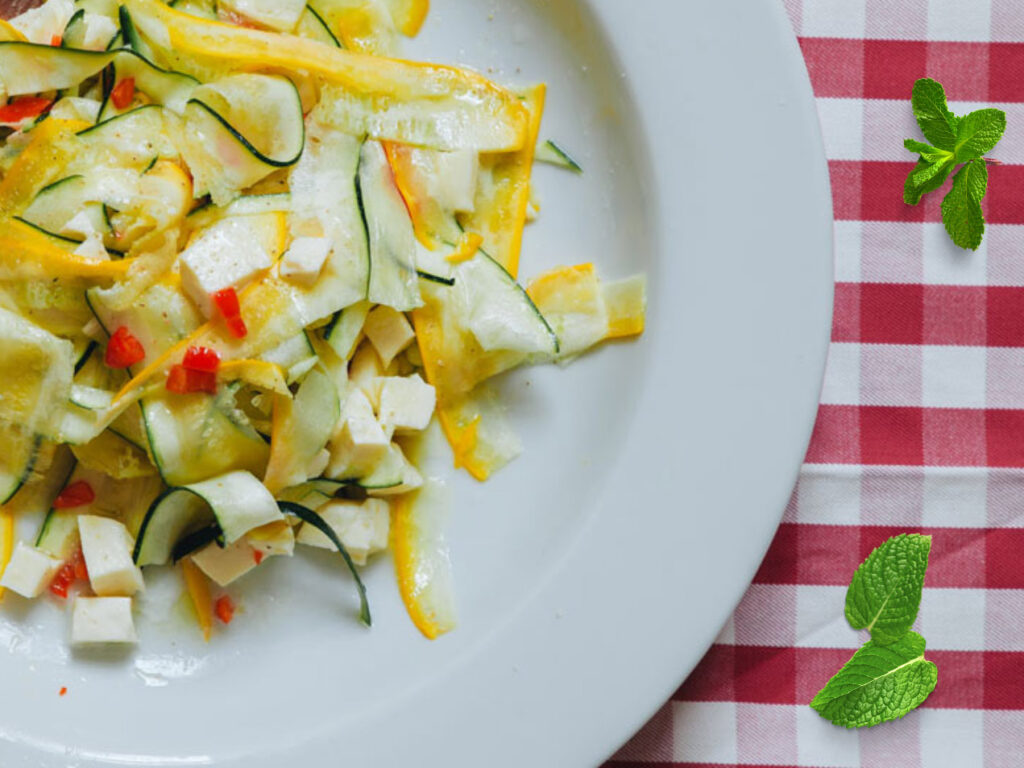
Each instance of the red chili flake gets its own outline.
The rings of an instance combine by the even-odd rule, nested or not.
[[[0,107],[0,123],[11,125],[19,123],[26,119],[37,117],[53,104],[52,100],[33,96],[22,96],[14,99]]]
[[[211,348],[191,346],[186,350],[182,364],[184,368],[193,371],[212,373],[216,373],[220,365],[220,357],[217,351]]]
[[[228,624],[232,621],[235,610],[235,605],[229,596],[225,595],[218,598],[215,604],[215,614],[222,623]]]
[[[208,372],[190,370],[179,364],[172,367],[166,382],[166,387],[168,391],[179,394],[184,394],[202,392],[209,394],[216,394],[217,390],[216,374]]]
[[[65,487],[57,497],[53,503],[54,509],[65,509],[83,506],[92,503],[95,499],[95,493],[91,486],[87,481],[79,480]]]
[[[66,695],[68,690],[66,686],[65,687],[61,687],[59,691],[59,696],[63,697],[64,696]]]
[[[127,77],[117,83],[110,93],[110,99],[116,109],[123,110],[129,106],[134,98],[135,92],[135,81],[133,77]]]
[[[120,326],[112,335],[108,344],[105,356],[105,362],[108,367],[115,369],[127,368],[140,362],[145,358],[145,351],[141,343],[125,326]]]
[[[256,549],[253,552],[254,561],[257,566],[260,565],[266,554],[261,550]]]
[[[50,45],[54,47],[60,47],[62,44],[62,34],[55,34],[51,36]]]

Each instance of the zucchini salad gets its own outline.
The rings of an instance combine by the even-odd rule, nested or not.
[[[68,604],[72,644],[136,642],[132,603],[145,588],[145,568],[179,568],[203,635],[231,621],[235,606],[228,587],[272,557],[301,554],[302,545],[337,552],[340,582],[366,626],[372,617],[359,569],[375,554],[392,551],[400,594],[415,625],[431,639],[454,627],[447,558],[438,530],[437,493],[416,465],[418,435],[438,423],[456,466],[482,482],[521,451],[488,380],[517,366],[568,362],[600,342],[644,331],[646,283],[641,275],[602,283],[592,263],[558,268],[520,284],[517,272],[524,226],[539,214],[530,188],[533,163],[543,160],[578,174],[583,170],[554,142],[538,142],[546,88],[508,88],[467,70],[400,59],[400,38],[417,34],[427,12],[427,0],[52,0],[0,26],[0,544],[0,590]]]

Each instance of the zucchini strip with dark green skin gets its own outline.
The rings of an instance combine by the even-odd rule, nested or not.
[[[81,370],[89,360],[94,352],[98,347],[98,342],[91,340],[83,353],[76,363],[74,369],[75,374],[79,373]]]
[[[172,551],[171,560],[176,564],[181,560],[223,537],[223,533],[219,525],[215,523],[185,535],[175,546]]]
[[[535,161],[544,163],[568,170],[578,174],[584,174],[582,166],[565,150],[552,140],[548,140],[538,146],[535,156]]]
[[[356,583],[360,601],[360,620],[368,627],[372,626],[372,620],[365,586],[352,559],[344,545],[333,530],[320,515],[308,508],[292,502],[278,501],[279,506],[282,512],[297,517],[305,523],[312,525],[329,538],[344,560]]]
[[[455,278],[447,278],[429,273],[422,270],[417,270],[417,274],[419,278],[450,287],[455,286]]]
[[[21,445],[14,444],[13,450],[8,450],[5,457],[4,466],[0,468],[0,504],[4,504],[11,500],[26,483],[32,472],[38,458],[43,439],[40,435],[33,435],[29,436],[21,435],[18,441]],[[6,428],[18,431],[14,426]],[[20,455],[16,454],[20,450]]]
[[[239,131],[213,108],[199,99],[194,98],[189,100],[188,104],[197,106],[207,113],[223,126],[242,147],[254,157],[261,162],[272,167],[281,168],[292,166],[298,161],[304,147],[304,130],[303,134],[303,141],[299,149],[293,157],[278,160],[271,158],[260,151]]]

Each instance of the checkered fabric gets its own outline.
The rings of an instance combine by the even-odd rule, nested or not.
[[[837,276],[834,328],[822,404],[806,463],[772,548],[742,603],[700,666],[645,729],[620,751],[608,766],[781,766],[861,768],[1021,768],[1024,761],[1024,0],[786,0],[810,73],[824,134],[833,185]],[[831,727],[806,705],[864,639],[843,620],[844,591],[859,561],[887,537],[912,530],[933,535],[933,551],[917,628],[928,640],[928,656],[938,664],[939,686],[924,706],[901,721],[858,732]],[[902,184],[914,161],[901,142],[919,135],[908,103],[913,81],[925,75],[944,83],[954,113],[994,105],[1008,112],[1008,133],[992,155],[1005,164],[991,167],[985,243],[976,254],[952,246],[941,225],[938,194],[916,209],[902,203]]]

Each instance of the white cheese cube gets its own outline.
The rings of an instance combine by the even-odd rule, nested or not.
[[[242,538],[232,544],[222,548],[215,542],[210,544],[192,556],[193,561],[201,570],[215,582],[222,587],[227,586],[256,567],[258,558],[254,549],[246,538]]]
[[[282,258],[279,268],[279,274],[286,281],[303,286],[312,286],[318,279],[330,252],[332,242],[326,237],[296,237]]]
[[[390,508],[385,500],[371,498],[361,502],[338,500],[329,502],[317,511],[338,537],[356,564],[365,565],[368,556],[387,550],[390,525]],[[325,549],[335,549],[334,545],[326,535],[314,526],[303,524],[297,537],[298,543]]]
[[[18,542],[11,559],[4,570],[0,585],[28,598],[38,597],[48,586],[62,566],[61,560],[23,542]]]
[[[384,373],[384,369],[377,354],[371,345],[363,344],[358,348],[349,365],[349,381],[363,392],[368,399],[374,410],[379,402],[379,385],[378,380]]]
[[[69,219],[60,230],[60,234],[71,237],[79,237],[86,238],[95,233],[96,230],[90,217],[86,210],[82,210]]]
[[[250,227],[241,222],[231,219],[227,219],[215,225],[199,236],[182,253],[179,258],[182,287],[208,318],[213,314],[212,296],[221,290],[231,287],[238,288],[272,265],[271,257]]]
[[[93,231],[83,242],[76,247],[73,253],[78,256],[96,261],[108,261],[110,257],[103,243],[103,238],[100,233]]]
[[[132,614],[132,599],[128,597],[76,597],[72,611],[72,645],[106,643],[136,643],[138,639],[135,630]]]
[[[363,389],[359,388],[357,382],[352,382],[355,386],[350,386],[342,408],[341,415],[342,420],[349,419],[375,419],[375,414],[374,407]]]
[[[405,315],[387,306],[381,305],[371,311],[367,317],[363,328],[364,332],[376,351],[384,368],[388,367],[394,358],[409,346],[416,337],[413,329]]]
[[[349,479],[362,477],[369,473],[385,455],[391,441],[375,418],[348,417],[342,423],[342,427],[331,443],[331,458],[327,470],[328,477]]]
[[[436,392],[434,387],[426,383],[417,373],[409,377],[399,378],[393,377],[385,378],[381,387],[379,413],[381,422],[385,430],[392,429],[397,432],[410,431],[423,431],[429,424],[436,406]]]
[[[108,17],[101,14],[86,11],[83,18],[85,28],[82,45],[85,49],[94,50],[105,50],[108,45],[118,30],[117,25]]]
[[[124,525],[113,519],[91,515],[82,515],[77,519],[83,554],[93,591],[100,596],[130,596],[145,588],[141,570],[133,561],[134,540]]]

